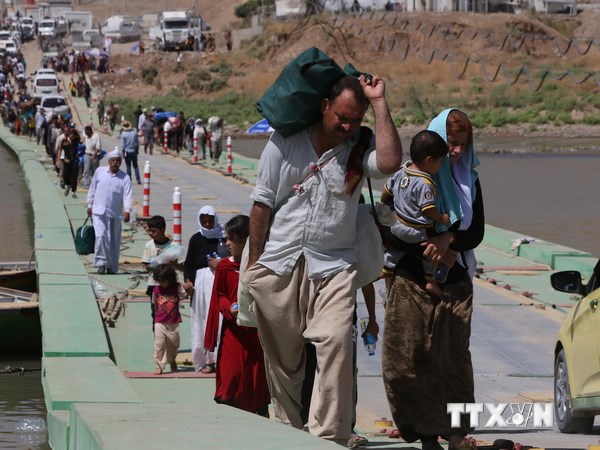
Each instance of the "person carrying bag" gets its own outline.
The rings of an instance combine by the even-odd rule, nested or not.
[[[89,215],[84,222],[82,226],[77,229],[75,235],[75,245],[76,253],[80,255],[86,255],[94,253],[95,237],[95,233],[93,225],[86,225],[89,219]]]

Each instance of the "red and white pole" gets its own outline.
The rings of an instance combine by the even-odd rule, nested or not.
[[[104,133],[108,133],[108,118],[106,114],[104,114],[102,118],[102,122],[103,130]]]
[[[143,217],[150,217],[150,210],[149,206],[150,198],[150,187],[151,171],[150,162],[146,161],[144,168],[144,173],[143,196]]]
[[[91,125],[93,129],[94,122],[93,117],[93,109],[90,108],[89,110],[90,116],[90,127]]]
[[[227,174],[232,174],[232,140],[231,136],[227,136]]]
[[[199,137],[195,136],[193,138],[193,162],[194,164],[198,164],[198,138]]]
[[[163,153],[168,153],[168,131],[164,130],[163,133]]]
[[[181,205],[181,193],[179,187],[175,187],[173,195],[173,242],[180,245],[182,244],[182,229],[181,220],[182,216]]]

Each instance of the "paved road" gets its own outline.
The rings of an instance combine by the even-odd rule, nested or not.
[[[523,298],[506,291],[476,282],[472,339],[471,344],[475,374],[476,400],[480,402],[525,404],[534,401],[541,402],[550,401],[552,392],[552,353],[554,337],[563,317],[562,313],[521,306]],[[140,155],[140,170],[148,159],[152,167],[151,204],[150,214],[162,214],[170,221],[173,188],[178,185],[182,193],[183,205],[183,239],[184,245],[197,229],[196,215],[201,205],[210,204],[215,207],[222,222],[237,214],[248,214],[250,207],[249,195],[252,187],[212,171],[193,166],[182,160],[156,153],[152,155]],[[381,378],[381,362],[379,349],[374,357],[370,357],[360,347],[358,360],[359,378],[358,428],[368,436],[375,448],[420,448],[391,440],[378,434],[375,419],[390,416]],[[504,430],[478,428],[474,434],[478,440],[491,441],[499,437],[512,439],[528,445],[557,449],[562,448],[584,448],[599,441],[600,429],[596,427],[593,435],[563,435],[555,429],[521,429],[510,427]],[[89,113],[79,98],[73,104],[80,109],[81,117],[87,121]],[[113,148],[117,141],[114,137],[102,136],[104,148]],[[141,204],[142,194],[141,185],[134,187],[134,198]],[[379,301],[377,311],[379,321],[383,327],[384,307]],[[363,298],[359,296],[359,316],[366,315]],[[34,71],[37,61],[31,61],[28,70]],[[383,286],[378,282],[377,291]],[[482,424],[488,417],[482,416]]]

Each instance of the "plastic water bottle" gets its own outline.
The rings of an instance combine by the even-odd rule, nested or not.
[[[206,255],[207,259],[207,265],[210,260],[210,259],[219,258],[220,258],[219,254],[216,252],[211,253],[213,254],[208,254]]]
[[[369,356],[374,356],[376,347],[376,337],[369,333],[365,333],[369,319],[367,318],[361,318],[360,321],[361,334],[363,335],[363,343],[366,350]]]
[[[434,269],[433,278],[436,283],[441,284],[445,283],[446,282],[449,271],[449,267],[446,265],[442,263],[437,263]]]
[[[230,254],[229,250],[226,245],[224,240],[220,239],[219,238],[219,243],[217,248],[217,252],[219,256],[219,257],[224,258],[230,256]]]

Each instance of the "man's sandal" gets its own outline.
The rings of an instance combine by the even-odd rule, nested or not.
[[[207,364],[202,368],[200,372],[204,374],[208,374],[215,373],[215,365],[213,364]]]
[[[448,442],[448,450],[476,450],[477,446],[476,439],[469,437],[458,435],[454,435],[449,437]]]
[[[353,434],[349,440],[346,446],[347,448],[352,449],[356,449],[368,444],[369,441],[364,437],[356,434]]]

